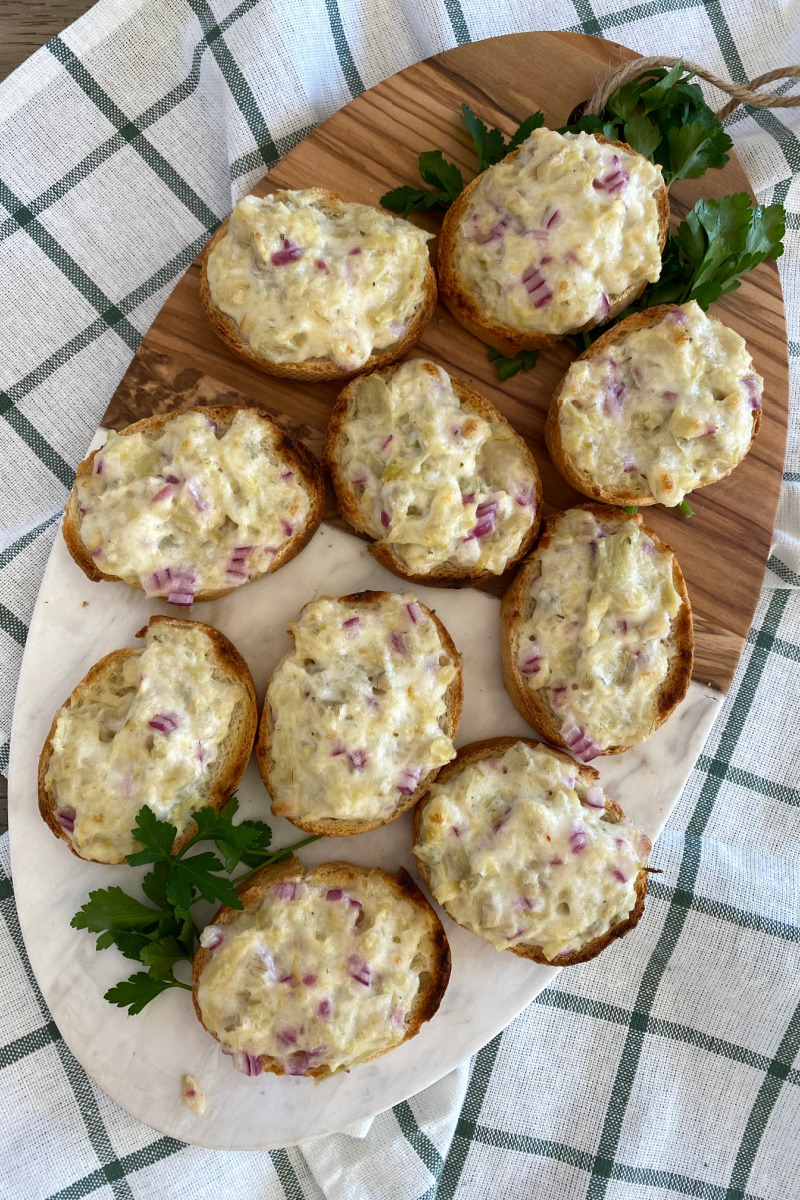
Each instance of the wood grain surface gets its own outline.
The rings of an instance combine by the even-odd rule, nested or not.
[[[89,9],[95,0],[0,0],[0,81],[38,49]]]
[[[612,43],[576,34],[536,33],[511,35],[460,47],[402,71],[351,102],[291,151],[253,191],[260,195],[279,188],[326,187],[348,199],[376,205],[388,187],[418,182],[416,159],[421,150],[440,147],[469,180],[478,169],[471,143],[458,117],[462,101],[510,135],[524,116],[541,107],[551,128],[562,125],[575,105],[590,96],[598,79],[634,53]],[[694,678],[727,691],[755,610],[769,549],[781,482],[788,409],[788,363],[782,295],[775,263],[757,267],[737,292],[713,306],[713,313],[745,337],[756,367],[766,380],[762,429],[748,458],[729,478],[691,495],[696,516],[689,521],[659,506],[644,510],[645,519],[677,551],[696,616],[697,647]],[[103,424],[120,428],[143,416],[196,403],[256,403],[318,451],[339,383],[303,383],[266,376],[231,355],[205,324],[198,301],[199,259],[183,277],[157,318],[112,401]],[[429,356],[487,396],[529,442],[541,470],[547,507],[565,507],[582,500],[554,470],[544,445],[543,430],[549,398],[574,354],[564,345],[541,354],[536,369],[501,384],[482,344],[461,328],[440,305],[412,354]],[[733,157],[725,169],[676,184],[671,195],[674,222],[680,219],[700,195],[712,197],[749,189],[741,165]],[[437,233],[440,217],[414,216],[419,224]],[[326,519],[337,520],[332,493]],[[489,589],[498,594],[508,583],[503,578]]]

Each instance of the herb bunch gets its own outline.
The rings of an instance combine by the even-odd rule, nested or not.
[[[105,992],[105,999],[135,1015],[165,990],[176,987],[191,991],[191,986],[175,977],[174,968],[181,961],[192,962],[200,935],[189,910],[200,899],[240,909],[244,906],[233,888],[262,867],[288,859],[295,850],[318,839],[314,835],[279,851],[270,851],[271,829],[262,821],[246,820],[233,825],[239,802],[234,795],[219,813],[209,806],[191,813],[198,830],[176,854],[171,853],[177,831],[175,826],[159,819],[146,805],[140,809],[132,835],[145,848],[126,857],[129,866],[152,864],[154,868],[143,877],[141,888],[153,908],[117,886],[95,890],[70,923],[72,927],[98,934],[97,950],[116,945],[124,956],[146,967]],[[187,856],[187,851],[201,842],[213,842],[221,857],[209,850]],[[232,881],[229,876],[241,863],[253,868]]]
[[[601,116],[582,115],[577,121],[562,128],[560,132],[601,134],[614,141],[624,141],[651,161],[660,165],[668,188],[677,179],[698,177],[710,168],[722,168],[728,160],[732,141],[704,99],[700,87],[690,82],[694,72],[685,71],[680,60],[670,70],[652,67],[612,93]]]

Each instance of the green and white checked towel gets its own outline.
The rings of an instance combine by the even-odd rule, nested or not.
[[[794,357],[789,448],[776,542],[760,605],[731,694],[653,859],[661,869],[637,934],[605,958],[567,972],[470,1064],[372,1123],[300,1149],[232,1155],[186,1147],[137,1124],[94,1087],[64,1045],[33,980],[19,935],[6,844],[0,841],[0,1117],[5,1151],[0,1158],[0,1197],[35,1200],[58,1196],[271,1200],[418,1200],[423,1197],[516,1200],[645,1200],[689,1196],[720,1200],[783,1200],[800,1194],[800,869],[800,674],[800,406]],[[791,0],[733,4],[730,0],[492,0],[240,0],[104,0],[0,85],[0,262],[3,350],[0,359],[0,655],[0,765],[4,766],[17,673],[37,589],[73,472],[128,361],[169,291],[233,202],[318,121],[365,88],[412,62],[456,44],[518,30],[565,28],[611,37],[646,53],[684,54],[739,82],[800,58],[800,10]],[[760,201],[783,200],[788,210],[786,253],[781,262],[792,354],[800,355],[800,114],[754,110],[734,115],[729,128]]]

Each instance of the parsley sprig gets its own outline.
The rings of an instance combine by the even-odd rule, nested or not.
[[[694,73],[684,70],[680,61],[670,69],[654,68],[643,72],[611,95],[601,116],[581,116],[579,120],[562,128],[561,132],[578,132],[601,133],[610,139],[624,141],[650,160],[661,165],[667,187],[677,179],[698,177],[710,168],[722,168],[728,160],[732,141],[705,101],[700,87],[690,82]]]
[[[233,887],[264,866],[285,860],[297,849],[318,839],[313,835],[287,848],[270,851],[271,830],[264,822],[248,820],[233,824],[239,803],[234,795],[218,814],[211,806],[191,813],[198,830],[176,854],[171,853],[177,830],[170,822],[159,820],[147,806],[140,808],[132,834],[145,848],[126,857],[130,866],[153,864],[153,869],[144,876],[141,886],[150,906],[116,886],[94,890],[70,924],[97,934],[98,951],[115,944],[124,956],[146,967],[106,992],[105,999],[135,1015],[165,990],[176,987],[191,991],[191,986],[174,976],[176,963],[193,961],[200,933],[189,911],[200,898],[238,909],[244,907]],[[221,858],[211,850],[186,855],[198,842],[213,842]],[[232,880],[228,877],[241,863],[253,869]]]
[[[505,382],[521,371],[527,371],[535,368],[538,358],[538,350],[522,350],[514,358],[503,356],[495,347],[490,347],[488,351],[489,362],[495,362],[500,380]]]
[[[380,202],[383,207],[406,217],[413,211],[430,211],[434,209],[447,209],[462,191],[464,184],[460,168],[444,159],[442,150],[427,150],[418,155],[418,168],[422,180],[437,191],[429,191],[409,186],[393,189],[382,196]],[[500,161],[510,152],[518,147],[533,131],[544,123],[544,113],[537,112],[526,117],[507,143],[501,130],[489,127],[464,103],[461,112],[461,119],[471,136],[482,171]]]

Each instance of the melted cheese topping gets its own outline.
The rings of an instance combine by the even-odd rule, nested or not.
[[[470,199],[456,235],[454,266],[484,316],[513,330],[561,335],[604,320],[611,300],[631,286],[658,279],[661,271],[656,195],[663,184],[661,169],[644,158],[601,143],[590,134],[565,135],[543,128],[534,131],[516,154],[486,170]]]
[[[283,434],[253,410],[239,409],[226,429],[199,412],[188,412],[168,422],[161,431],[119,435],[113,432],[95,458],[93,474],[76,482],[82,519],[79,534],[98,567],[104,572],[142,586],[147,596],[170,596],[175,604],[190,604],[195,591],[232,588],[268,571],[278,551],[300,529],[310,509],[310,497],[301,480],[276,451]]]
[[[130,834],[138,809],[147,804],[159,818],[174,824],[180,837],[193,810],[203,805],[210,769],[229,730],[235,707],[244,695],[243,684],[222,674],[209,639],[201,629],[179,630],[157,623],[147,630],[145,648],[122,661],[116,675],[86,689],[76,704],[58,710],[46,785],[60,823],[83,858],[113,863],[141,848]]]
[[[200,976],[197,998],[205,1026],[218,1037],[224,1049],[241,1057],[235,1064],[249,1074],[257,1074],[261,1064],[253,1060],[268,1055],[290,1074],[301,1075],[311,1068],[324,1067],[327,1073],[349,1068],[397,1045],[405,1035],[405,1022],[419,989],[419,973],[429,966],[428,932],[417,908],[383,883],[378,872],[366,879],[355,879],[346,889],[313,882],[277,883],[263,898],[225,925],[208,927],[200,940],[214,949]]]
[[[568,743],[581,741],[574,733],[575,725],[592,745],[579,747],[585,760],[611,746],[630,746],[648,738],[655,730],[658,694],[669,670],[668,640],[672,621],[683,603],[673,583],[673,553],[660,551],[633,519],[611,530],[587,511],[571,509],[558,521],[546,544],[539,549],[540,572],[531,582],[532,616],[517,627],[514,647],[520,670],[531,690],[544,689],[546,700],[562,723],[562,735]]]
[[[534,749],[519,741],[501,756],[472,763],[443,783],[434,783],[421,825],[421,844],[414,847],[414,854],[427,865],[433,895],[456,921],[501,950],[524,945],[539,946],[548,960],[579,949],[625,919],[636,904],[635,882],[638,871],[645,866],[651,843],[628,821],[614,824],[604,818],[602,789],[589,788],[578,780],[573,769],[545,749]]]
[[[442,642],[434,620],[423,611],[412,594],[393,595],[370,605],[343,602],[325,597],[304,607],[299,620],[290,625],[296,649],[279,664],[266,692],[274,724],[270,733],[271,781],[276,813],[309,820],[390,818],[403,799],[415,791],[420,780],[456,756],[452,740],[444,734],[446,694],[457,673],[456,664]]]
[[[416,359],[405,362],[387,379],[375,374],[359,381],[344,425],[340,469],[356,496],[371,536],[390,543],[412,573],[426,573],[443,564],[456,569],[484,569],[499,575],[518,550],[535,517],[536,478],[511,428],[502,422],[491,423],[463,408],[445,371],[431,362]]]
[[[559,398],[559,422],[564,452],[594,484],[638,494],[649,494],[664,505],[677,506],[693,488],[709,484],[723,476],[745,456],[752,437],[754,411],[760,408],[764,380],[757,375],[743,339],[691,301],[670,312],[656,325],[627,333],[596,358],[574,362],[569,368]]]
[[[424,299],[429,256],[425,245],[432,235],[399,218],[365,205],[332,201],[320,189],[286,192],[284,198],[246,196],[234,207],[226,235],[212,248],[207,260],[207,276],[213,304],[234,321],[241,337],[257,355],[275,363],[298,363],[317,358],[330,358],[344,370],[362,368],[374,351],[386,349],[402,338]]]

